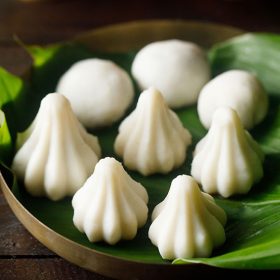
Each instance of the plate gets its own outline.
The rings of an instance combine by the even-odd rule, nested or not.
[[[156,277],[160,277],[165,278],[191,275],[194,271],[198,274],[211,271],[216,269],[200,265],[173,265],[169,262],[162,262],[159,256],[159,261],[150,261],[148,254],[139,260],[131,255],[131,258],[122,255],[117,256],[110,253],[110,251],[94,249],[80,243],[74,241],[57,232],[43,222],[40,215],[33,215],[34,211],[26,207],[25,199],[28,200],[28,196],[22,195],[22,199],[19,201],[8,185],[11,185],[10,179],[4,170],[3,171],[0,178],[1,186],[5,197],[12,210],[25,227],[29,230],[30,233],[48,248],[67,260],[84,268],[110,277],[126,279],[152,279]],[[80,43],[88,47],[93,51],[105,53],[126,52],[138,49],[150,42],[160,40],[175,38],[194,42],[206,48],[216,43],[227,39],[242,33],[242,31],[235,28],[208,23],[179,21],[157,20],[155,21],[144,21],[127,23],[115,25],[97,29],[77,37],[72,41]],[[52,219],[57,219],[57,223],[64,223],[59,220],[59,215]]]

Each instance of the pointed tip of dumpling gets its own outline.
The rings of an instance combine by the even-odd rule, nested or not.
[[[167,106],[162,94],[158,89],[154,87],[150,87],[142,92],[139,98],[139,104],[143,105],[144,102],[146,107],[147,105],[151,106],[157,106],[160,104]]]
[[[195,186],[193,185],[197,186],[197,185],[196,181],[193,179],[194,178],[188,175],[184,175],[184,174],[182,175],[178,175],[174,180],[173,178],[172,184],[177,184],[175,185],[184,184],[190,186]]]
[[[65,105],[70,106],[70,103],[66,97],[59,93],[55,93],[57,92],[53,93],[50,93],[45,96],[41,101],[41,106],[49,106],[53,107],[53,106],[57,108],[60,107],[64,107]]]
[[[146,96],[148,99],[148,97],[151,98],[164,100],[164,99],[161,92],[155,87],[149,87],[148,89],[144,90],[141,94],[142,96]]]
[[[110,183],[110,187],[114,187],[119,190],[120,190],[125,187],[126,183],[130,184],[137,185],[136,189],[140,190],[140,193],[138,193],[143,200],[147,203],[148,201],[148,194],[146,190],[142,185],[131,178],[124,168],[121,162],[112,157],[106,157],[104,158],[99,160],[95,167],[93,174],[88,178],[100,178],[104,177],[109,178],[117,178],[122,179],[123,182],[127,182],[120,186],[119,181],[120,180],[113,180],[111,184]]]
[[[99,161],[96,167],[100,168],[104,168],[102,167],[107,166],[107,168],[112,169],[110,170],[114,170],[114,168],[118,168],[122,167],[122,164],[114,158],[112,157],[106,157],[104,158],[99,160]]]
[[[180,190],[191,194],[192,193],[196,190],[199,190],[199,187],[196,181],[191,176],[187,175],[179,175],[172,181],[171,186],[171,188],[169,189],[177,191]]]
[[[212,124],[218,125],[221,126],[226,126],[231,125],[238,126],[238,127],[242,126],[240,119],[236,111],[233,109],[229,107],[219,107],[215,112],[213,116]]]

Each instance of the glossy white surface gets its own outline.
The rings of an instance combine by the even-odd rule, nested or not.
[[[96,166],[94,172],[89,178],[81,189],[77,191],[73,198],[72,203],[74,210],[74,214],[73,221],[75,225],[81,232],[85,232],[90,241],[95,242],[103,240],[110,244],[114,244],[123,239],[128,240],[133,239],[136,235],[138,228],[144,226],[147,220],[148,210],[147,206],[148,196],[146,189],[139,183],[133,180],[126,172],[123,168],[121,163],[112,158],[107,157],[99,161]]]
[[[67,71],[64,74],[59,80],[56,91],[66,96],[69,100],[74,111],[78,118],[85,127],[92,128],[110,125],[120,119],[124,114],[126,110],[130,105],[134,96],[134,91],[132,82],[129,76],[124,70],[114,63],[108,60],[96,59],[86,59],[73,64],[71,68]]]
[[[264,155],[260,147],[247,131],[243,129],[240,119],[235,111],[227,106],[216,110],[210,129],[207,134],[197,145],[195,149],[191,172],[192,176],[201,184],[204,191],[208,193],[218,193],[224,197],[228,197],[235,194],[242,194],[246,193],[251,189],[252,185],[260,180],[263,175],[263,169],[262,164]]]
[[[226,215],[222,208],[219,207],[211,196],[200,191],[199,187],[194,179],[190,176],[184,175],[180,175],[173,180],[169,191],[165,199],[155,207],[152,216],[153,221],[149,230],[149,237],[154,245],[158,247],[160,253],[162,258],[172,260],[178,258],[208,257],[211,255],[213,248],[217,247],[224,243],[225,237],[224,226],[226,222]]]
[[[198,112],[200,120],[205,127],[209,128],[216,109],[226,106],[235,110],[238,114],[244,127],[250,129],[263,120],[268,110],[268,97],[262,85],[255,75],[242,70],[230,70],[219,75],[204,86],[198,98]]]
[[[193,43],[174,39],[164,41],[154,42],[147,45],[138,52],[134,60],[132,67],[132,74],[141,89],[144,90],[150,87],[156,87],[161,91],[169,107],[176,108],[192,104],[196,102],[201,88],[210,80],[210,68],[204,51],[197,45]]]
[[[185,161],[188,146],[191,144],[191,136],[187,129],[183,127],[181,122],[175,113],[168,108],[160,92],[154,88],[149,88],[140,95],[136,108],[128,117],[124,119],[119,128],[119,133],[115,141],[114,147],[116,154],[123,158],[124,164],[130,169],[139,171],[142,175],[149,175],[155,173],[168,173],[173,169],[178,167]]]
[[[41,101],[41,105],[36,117],[28,129],[18,135],[17,144],[18,150],[13,161],[12,168],[15,173],[24,183],[27,190],[31,195],[38,196],[46,196],[53,200],[57,200],[69,195],[73,195],[83,184],[88,177],[92,172],[101,154],[101,150],[98,141],[97,137],[87,133],[77,119],[72,110],[69,101],[62,95],[54,93],[48,95]]]

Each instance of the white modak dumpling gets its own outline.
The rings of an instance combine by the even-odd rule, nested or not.
[[[72,195],[81,187],[93,170],[101,154],[101,152],[97,137],[88,134],[79,122],[73,112],[69,102],[63,95],[53,93],[46,96],[41,102],[40,108],[35,119],[27,130],[19,134],[17,141],[18,150],[13,161],[12,168],[15,173],[24,183],[27,190],[31,195],[38,196],[46,196],[52,200],[58,200],[68,195]]]
[[[128,74],[120,67],[111,61],[93,58],[95,59],[86,59],[73,64],[71,68],[61,77],[58,83],[56,91],[66,96],[69,100],[75,113],[82,124],[88,128],[92,128],[110,125],[120,119],[124,114],[126,110],[130,105],[134,96],[134,90],[132,82]]]
[[[174,40],[158,41],[147,45],[138,52],[132,64],[132,74],[141,90],[144,90],[152,86],[158,88],[162,93],[169,107],[173,108],[177,108],[192,104],[196,102],[201,88],[210,80],[210,67],[206,56],[203,50],[197,45],[193,43],[180,40]]]
[[[255,75],[243,70],[231,70],[226,72],[225,72],[216,77],[204,86],[198,98],[198,112],[200,120],[205,128],[209,128],[211,124],[212,118],[214,113],[217,108],[226,106],[232,108],[238,113],[244,128],[249,129],[253,128],[254,126],[262,121],[267,113],[268,107],[268,97],[262,85]]]
[[[204,191],[208,193],[218,193],[224,197],[228,197],[235,194],[244,194],[248,192],[254,183],[258,182],[263,175],[262,163],[264,158],[264,155],[261,149],[251,136],[242,126],[240,119],[235,111],[227,106],[216,110],[210,129],[207,134],[197,145],[195,149],[191,172],[192,176],[201,184]]]
[[[224,226],[226,222],[226,215],[223,209],[216,204],[212,196],[200,191],[199,187],[195,180],[190,176],[184,175],[180,175],[173,180],[169,191],[165,199],[159,204],[155,208],[152,214],[152,223],[149,229],[149,237],[154,245],[158,247],[161,256],[165,259],[172,260],[178,258],[209,257],[213,249],[223,244],[225,240],[225,235]]]
[[[147,205],[148,199],[148,195],[146,190],[143,186],[132,179],[123,168],[122,164],[113,158],[107,157],[99,161],[96,166],[93,174],[88,179],[84,185],[74,196],[72,201],[72,205],[74,209],[74,214],[73,221],[75,226],[82,232],[86,233],[88,239],[92,242],[104,241],[112,245],[122,239],[127,240],[133,239],[136,235],[137,229],[145,225],[147,220],[148,210]]]
[[[114,147],[116,154],[123,158],[125,166],[132,170],[136,170],[145,175],[149,175],[155,173],[168,173],[173,169],[178,167],[185,161],[187,148],[191,143],[191,136],[187,129],[185,129],[176,114],[168,108],[160,92],[154,88],[149,88],[140,95],[136,108],[121,124],[119,128],[119,133],[115,141]]]

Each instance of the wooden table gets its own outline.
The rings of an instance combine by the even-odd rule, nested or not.
[[[21,74],[31,62],[29,56],[14,42],[13,35],[17,36],[27,44],[44,44],[68,39],[82,32],[104,25],[140,19],[167,18],[209,21],[231,25],[251,31],[261,31],[280,32],[279,1],[237,0],[202,0],[182,1],[174,0],[167,3],[163,1],[126,1],[122,0],[114,1],[107,0],[99,1],[63,0],[24,2],[13,0],[0,0],[0,66],[4,67],[15,74]],[[51,252],[30,235],[13,215],[0,190],[0,280],[19,279],[23,280],[42,279],[109,279],[102,276],[89,272],[67,262]]]

